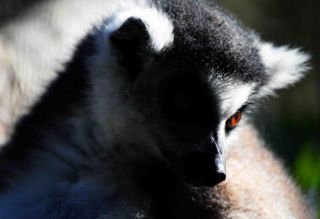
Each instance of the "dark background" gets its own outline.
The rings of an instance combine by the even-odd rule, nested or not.
[[[262,108],[255,115],[255,123],[273,151],[284,161],[286,167],[295,178],[306,193],[312,203],[319,211],[320,207],[320,93],[320,12],[320,1],[314,0],[307,0],[303,1],[295,0],[240,0],[220,0],[221,4],[225,6],[237,16],[240,20],[259,34],[263,40],[274,42],[275,45],[288,45],[291,47],[298,47],[305,51],[311,55],[310,65],[312,69],[302,81],[289,89],[278,92],[278,98],[271,98],[261,104]]]

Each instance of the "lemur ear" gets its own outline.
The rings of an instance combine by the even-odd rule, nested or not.
[[[142,20],[134,17],[131,17],[124,21],[124,22],[118,29],[111,33],[110,38],[111,42],[115,48],[119,51],[119,57],[121,64],[131,71],[136,73],[140,71],[143,67],[144,62],[148,55],[150,37],[146,26]]]
[[[260,91],[259,96],[265,96],[273,93],[276,89],[281,89],[293,84],[298,81],[303,77],[305,72],[309,69],[307,63],[309,59],[309,55],[306,54],[298,49],[292,49],[286,46],[276,47],[270,43],[259,43],[259,53],[261,57],[263,63],[266,69],[267,79],[266,84],[262,87]]]

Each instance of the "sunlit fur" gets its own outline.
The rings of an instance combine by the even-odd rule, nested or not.
[[[280,89],[293,84],[299,80],[304,76],[304,72],[308,70],[309,66],[306,64],[310,57],[305,53],[301,52],[299,49],[295,48],[292,49],[287,46],[276,47],[270,43],[260,42],[258,48],[263,61],[266,67],[266,73],[269,75],[270,79],[267,84],[260,93],[261,96],[268,95],[272,95],[275,90]]]
[[[5,142],[11,132],[12,128],[18,119],[29,110],[30,106],[34,104],[40,96],[45,90],[47,84],[57,77],[59,71],[63,70],[65,64],[70,58],[78,41],[85,36],[89,29],[105,16],[109,14],[117,8],[121,7],[122,1],[102,0],[95,0],[91,1],[81,0],[55,0],[39,2],[37,5],[32,5],[11,20],[2,24],[0,31],[0,120],[0,129],[5,131],[0,131],[0,144]]]
[[[16,21],[7,25],[0,34],[0,64],[5,71],[3,87],[11,91],[2,102],[4,106],[2,115],[4,126],[12,125],[34,102],[39,101],[19,122],[9,143],[3,146],[0,156],[0,218],[78,218],[152,218],[156,219],[169,218],[200,219],[223,218],[311,218],[311,214],[300,192],[285,172],[279,161],[266,149],[263,141],[245,119],[233,130],[226,130],[225,121],[245,105],[299,80],[306,69],[307,55],[299,51],[264,43],[255,35],[241,26],[238,22],[216,5],[194,0],[132,1],[122,1],[115,5],[107,1],[93,3],[57,0],[34,8],[35,12],[25,15],[27,19]],[[221,146],[220,159],[226,159],[227,179],[213,188],[192,186],[175,167],[176,163],[162,151],[169,152],[179,158],[201,149],[203,133],[210,132],[210,143]],[[164,113],[160,103],[162,87],[175,91],[175,86],[184,91],[184,82],[196,94],[201,93],[199,104],[191,117],[203,119],[198,123],[183,125]],[[125,24],[128,32],[120,33],[120,41],[129,37],[128,48],[123,48],[110,38]],[[73,48],[89,29],[95,20],[98,24],[78,45],[70,62],[64,66],[65,62],[70,59]],[[84,18],[76,16],[64,19],[75,10],[81,10]],[[49,34],[56,31],[64,40],[58,42]],[[133,33],[137,44],[141,43],[138,48],[130,44]],[[53,80],[46,93],[40,98],[46,84]],[[104,22],[98,22],[105,11],[107,13]],[[186,163],[191,167],[197,167],[198,163]],[[42,51],[48,52],[35,60]],[[199,130],[199,137],[192,135]],[[23,30],[27,37],[19,35]],[[51,17],[42,11],[51,12]],[[17,85],[18,90],[14,92],[13,87]],[[168,98],[176,93],[169,93]],[[207,106],[212,112],[206,111]]]
[[[243,122],[231,135],[227,143],[227,150],[226,154],[227,160],[227,171],[228,173],[226,181],[209,190],[204,192],[195,191],[196,200],[206,199],[202,203],[215,212],[219,212],[217,218],[232,218],[236,219],[259,218],[298,218],[302,219],[307,218],[315,218],[310,210],[302,194],[288,175],[277,157],[265,147],[266,145],[257,132],[252,126]]]

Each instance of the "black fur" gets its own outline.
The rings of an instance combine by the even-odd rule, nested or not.
[[[119,51],[119,60],[120,64],[126,68],[128,72],[128,77],[132,80],[136,78],[138,73],[142,71],[144,62],[150,54],[150,37],[148,33],[145,25],[142,20],[138,19],[132,17],[125,21],[123,25],[117,30],[111,34],[110,39],[113,44]]]
[[[207,73],[210,73],[217,77],[221,76],[225,78],[236,78],[246,82],[256,81],[262,83],[265,79],[264,67],[259,57],[255,42],[258,38],[253,32],[248,30],[229,14],[212,1],[210,5],[207,1],[199,0],[178,0],[174,1],[168,0],[155,0],[155,3],[172,19],[174,26],[174,34],[175,38],[174,43],[175,56],[196,62],[201,66],[208,66]]]
[[[130,19],[117,31],[112,34],[111,41],[119,51],[119,63],[127,69],[131,80],[136,86],[131,90],[140,111],[145,112],[150,120],[159,122],[177,137],[182,145],[190,145],[197,141],[199,147],[204,143],[199,140],[207,138],[206,134],[211,130],[216,130],[220,118],[217,107],[218,103],[216,95],[210,93],[208,76],[238,79],[245,82],[263,82],[265,76],[263,67],[254,44],[256,36],[243,28],[232,18],[216,6],[210,7],[201,1],[187,0],[165,1],[154,1],[172,20],[174,27],[174,41],[172,47],[167,48],[159,53],[154,52],[148,43],[150,39],[146,32],[146,28],[140,19]],[[91,85],[88,82],[87,60],[95,51],[94,39],[99,32],[93,31],[93,36],[89,35],[78,47],[73,58],[59,78],[50,85],[46,93],[27,115],[20,121],[11,140],[2,150],[0,154],[0,192],[4,193],[9,190],[11,181],[22,173],[28,173],[37,162],[33,160],[31,154],[35,151],[44,151],[49,150],[43,142],[37,140],[43,138],[44,133],[52,133],[65,141],[67,146],[66,151],[76,153],[85,158],[86,164],[72,160],[64,160],[56,155],[56,159],[61,160],[71,167],[67,174],[68,181],[76,181],[78,177],[78,169],[84,169],[88,172],[94,171],[90,163],[92,158],[87,152],[73,143],[69,133],[73,131],[65,122],[67,118],[73,116],[75,109],[87,108],[86,92]],[[148,160],[141,164],[137,165],[133,183],[150,197],[150,203],[144,203],[139,206],[146,212],[147,218],[164,219],[179,218],[188,219],[199,218],[206,219],[219,217],[219,206],[208,207],[200,201],[192,198],[202,195],[204,191],[191,189],[169,168],[167,164],[157,160]],[[93,218],[106,211],[102,207],[104,199],[110,197],[104,197],[91,204],[96,206],[80,210],[72,206],[56,218]],[[208,163],[197,162],[191,167],[193,177],[198,176],[197,168],[212,171],[202,167]],[[101,154],[95,154],[94,159],[101,159]],[[216,152],[210,151],[210,155],[215,156]],[[163,93],[159,87],[165,88]]]
[[[94,53],[94,43],[91,35],[90,35],[81,43],[80,43],[71,62],[66,65],[65,73],[60,74],[59,78],[56,80],[48,87],[46,92],[30,111],[30,113],[26,115],[18,122],[11,140],[3,149],[0,154],[1,163],[0,166],[0,175],[2,176],[0,182],[0,191],[3,191],[7,186],[7,182],[11,175],[14,175],[16,171],[28,171],[32,161],[29,160],[33,150],[41,150],[45,147],[40,140],[45,132],[56,132],[57,135],[66,135],[68,130],[61,130],[59,126],[67,117],[73,114],[75,108],[84,106],[85,94],[87,87],[87,68],[85,60],[89,56]]]

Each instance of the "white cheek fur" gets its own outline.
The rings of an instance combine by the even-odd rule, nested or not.
[[[220,106],[220,111],[221,115],[225,116],[229,116],[235,113],[249,98],[255,86],[255,82],[251,84],[236,84],[228,86],[222,88],[222,91],[219,96],[221,105]]]

